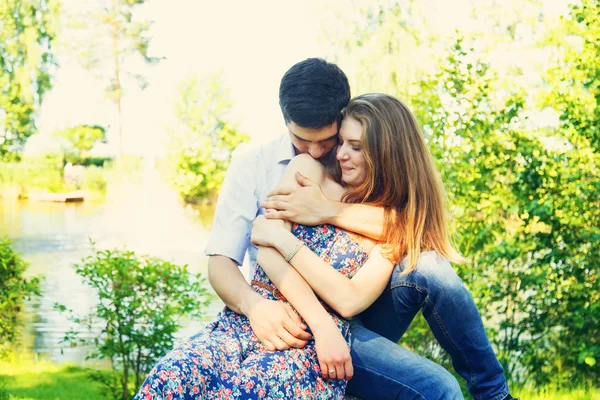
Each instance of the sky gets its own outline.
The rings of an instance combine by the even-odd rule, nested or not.
[[[177,85],[192,73],[202,77],[221,71],[234,100],[233,119],[239,122],[240,129],[250,135],[253,140],[264,142],[284,132],[285,128],[278,104],[278,88],[281,77],[295,63],[309,57],[324,57],[328,50],[321,37],[324,25],[333,26],[340,23],[330,9],[336,9],[343,13],[355,13],[349,5],[367,4],[367,0],[344,1],[340,0],[307,0],[303,1],[283,0],[246,1],[236,0],[207,1],[203,0],[150,0],[137,10],[137,16],[152,20],[150,55],[164,58],[157,66],[142,67],[150,85],[144,92],[130,85],[123,100],[123,128],[126,153],[154,156],[164,154],[166,129],[173,124]],[[80,124],[97,124],[109,126],[109,150],[115,147],[116,106],[105,97],[106,80],[97,79],[99,75],[85,70],[77,58],[62,46],[58,46],[58,67],[55,73],[53,88],[44,98],[38,121],[40,135],[46,135],[58,129]],[[429,0],[429,23],[442,35],[449,35],[457,28],[470,24],[476,29],[486,22],[472,17],[469,6],[473,0],[458,0],[451,2],[440,0]],[[64,15],[76,13],[92,13],[104,0],[63,0]],[[561,12],[566,2],[562,0],[546,0],[545,5],[552,12]],[[59,36],[59,43],[65,43],[77,39],[73,31]],[[341,66],[343,70],[352,71],[353,65]],[[517,5],[516,0],[506,0]]]
[[[201,77],[221,71],[234,99],[233,118],[239,122],[240,128],[254,139],[264,141],[283,133],[285,128],[278,104],[278,88],[281,77],[293,64],[306,58],[323,55],[318,41],[319,27],[319,14],[312,11],[313,3],[282,0],[255,2],[240,1],[152,0],[140,11],[153,21],[150,54],[164,58],[159,64],[145,69],[150,85],[144,92],[130,86],[123,101],[123,126],[126,153],[156,154],[161,152],[166,126],[172,123],[174,104],[177,97],[177,85],[193,73]],[[90,72],[83,69],[78,60],[71,56],[58,53],[60,65],[55,74],[54,87],[44,98],[38,125],[43,135],[70,125],[97,123],[114,126],[117,107],[104,96],[105,81],[100,81]],[[88,1],[67,0],[64,4],[65,10],[81,10]]]

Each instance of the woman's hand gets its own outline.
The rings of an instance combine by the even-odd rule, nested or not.
[[[333,321],[331,326],[318,331],[313,331],[313,335],[315,339],[315,347],[322,374],[323,379],[351,379],[353,375],[353,369],[349,346],[347,345],[346,341]]]
[[[251,237],[251,241],[254,245],[272,247],[275,239],[278,235],[282,235],[283,232],[286,232],[284,220],[276,219],[267,219],[261,215],[254,220]]]

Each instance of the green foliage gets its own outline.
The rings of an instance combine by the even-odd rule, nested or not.
[[[180,98],[174,107],[179,123],[170,130],[169,160],[165,168],[168,181],[176,188],[184,202],[196,203],[216,195],[222,182],[231,157],[231,153],[237,145],[249,139],[247,135],[240,132],[230,120],[229,114],[232,104],[229,91],[224,87],[222,79],[218,74],[205,81],[199,81],[196,76],[185,80],[180,86]]]
[[[458,246],[471,261],[456,267],[472,292],[484,317],[496,322],[488,332],[509,377],[521,383],[530,378],[541,385],[552,381],[567,384],[592,382],[599,371],[593,362],[598,356],[598,343],[592,330],[600,321],[598,306],[598,273],[594,267],[599,253],[600,223],[598,211],[598,156],[589,148],[578,148],[571,143],[552,146],[569,129],[562,124],[556,132],[529,128],[522,121],[523,97],[520,93],[498,96],[497,79],[486,64],[470,60],[459,39],[451,52],[445,65],[436,76],[422,81],[423,93],[437,93],[438,97],[419,96],[413,101],[433,151],[439,161],[453,206]]]
[[[90,166],[83,169],[83,173],[80,179],[80,188],[87,191],[97,193],[101,195],[106,194],[108,186],[107,178],[104,169],[99,167],[94,166]]]
[[[507,69],[481,48],[518,46],[516,28],[522,22],[492,19],[499,22],[492,30],[496,41],[475,34],[459,39],[450,47],[437,55],[446,54],[431,73],[425,68],[414,73],[399,60],[419,56],[415,51],[406,53],[423,34],[419,31],[412,38],[402,39],[414,27],[415,10],[384,1],[373,7],[361,9],[364,30],[350,30],[353,37],[344,41],[345,52],[361,59],[361,70],[350,80],[363,86],[398,95],[409,103],[417,115],[448,190],[457,247],[470,261],[455,267],[472,293],[485,321],[489,336],[509,378],[514,382],[532,385],[554,384],[558,389],[593,383],[600,379],[600,342],[595,331],[600,323],[600,295],[598,263],[600,252],[600,222],[599,113],[600,83],[599,2],[586,0],[573,7],[556,27],[552,38],[542,38],[552,59],[537,76],[543,76],[545,81],[527,82],[520,75],[528,65],[511,59],[512,69]],[[448,357],[441,351],[423,320],[419,317],[401,342],[448,367]],[[528,120],[529,116],[547,109],[554,109],[559,117],[557,124],[544,126]],[[387,57],[368,57],[376,48],[388,50]],[[534,21],[544,13],[527,3]]]
[[[25,276],[27,265],[16,252],[12,249],[10,241],[6,239],[0,239],[0,346],[8,344],[14,343],[16,335],[17,329],[18,316],[23,306],[23,301],[39,294],[39,278],[33,278],[27,279]]]
[[[35,113],[41,103],[44,93],[50,89],[51,69],[55,64],[51,50],[54,37],[58,8],[58,2],[54,0],[3,0],[0,4],[0,20],[2,24],[0,31],[0,158],[4,158],[10,152],[20,151],[27,138],[35,132]]]
[[[85,167],[80,167],[70,175],[64,173],[62,157],[58,155],[47,155],[40,157],[29,157],[20,162],[0,162],[0,194],[4,197],[20,197],[24,198],[35,192],[63,193],[81,189],[90,192],[90,194],[103,196],[107,192],[109,179],[111,174],[115,175],[113,170],[92,165]],[[86,158],[68,157],[67,160],[79,161],[82,165],[96,163],[102,166],[106,162],[110,166],[110,159],[100,158]]]
[[[592,0],[585,0],[572,7],[570,13],[547,39],[548,45],[554,45],[555,54],[553,64],[544,76],[549,84],[549,90],[541,104],[547,105],[556,109],[560,114],[562,135],[576,147],[589,147],[596,154],[600,153],[600,133],[598,128],[600,120],[600,71],[598,64],[600,49],[600,2]]]
[[[43,157],[29,158],[25,161],[19,162],[0,162],[0,181],[2,197],[12,193],[20,197],[26,197],[29,192],[37,190],[46,190],[52,192],[62,192],[74,189],[67,187],[62,177],[62,162],[58,156],[50,155]]]
[[[84,157],[73,155],[66,155],[64,159],[64,163],[71,163],[74,165],[80,165],[86,167],[93,166],[100,167],[104,167],[105,163],[114,160],[110,157],[98,157],[84,156]]]
[[[204,285],[204,279],[199,275],[192,276],[188,273],[187,266],[179,266],[167,261],[147,256],[137,257],[134,252],[125,250],[106,250],[97,252],[92,256],[87,257],[75,266],[77,273],[83,277],[85,283],[97,291],[99,302],[91,314],[84,316],[71,315],[70,319],[78,325],[78,329],[73,329],[66,334],[65,341],[74,345],[92,346],[92,351],[88,358],[101,359],[109,359],[114,368],[120,372],[119,386],[110,389],[119,391],[122,398],[129,398],[133,391],[139,388],[142,380],[159,358],[173,348],[174,335],[181,325],[182,316],[196,318],[202,315],[204,306],[208,305],[209,297]],[[91,332],[100,325],[101,333],[92,337],[82,335],[82,331],[87,330]],[[63,305],[55,305],[62,311],[67,311]],[[111,378],[102,380],[111,383]]]
[[[83,125],[63,129],[54,133],[54,136],[67,142],[69,146],[63,153],[68,154],[73,153],[80,157],[84,155],[88,151],[95,145],[97,141],[106,142],[105,130],[102,126],[93,125],[95,126]]]

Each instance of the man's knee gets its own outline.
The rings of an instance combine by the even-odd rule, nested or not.
[[[414,287],[425,292],[438,289],[445,291],[452,290],[464,290],[464,285],[449,261],[438,253],[433,251],[428,251],[421,254],[417,263],[416,269],[408,274],[402,274],[406,266],[406,261],[396,266],[392,281],[392,285],[397,286],[401,286],[405,285]]]
[[[461,388],[457,380],[453,375],[446,371],[446,374],[440,374],[436,376],[436,381],[435,383],[439,389],[437,399],[464,399]]]

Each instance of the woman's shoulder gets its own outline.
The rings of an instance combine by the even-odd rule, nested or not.
[[[317,160],[308,154],[299,154],[290,160],[288,167],[297,170],[302,173],[303,171],[308,172],[318,172],[322,173],[326,172],[325,167]]]
[[[326,168],[317,160],[313,158],[308,154],[300,154],[293,158],[288,165],[287,171],[298,172],[312,181],[320,185],[327,198],[339,201],[345,192],[345,189],[330,177]]]

